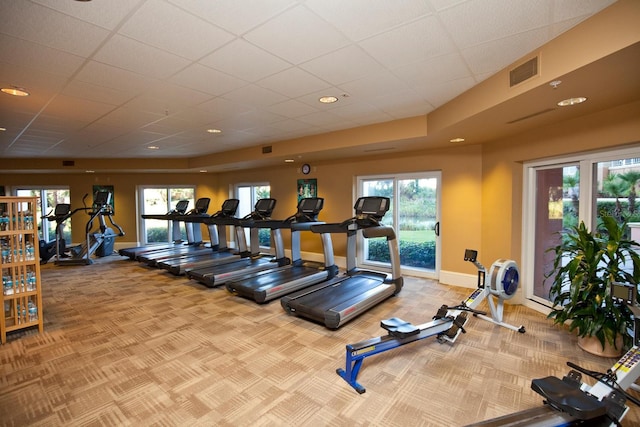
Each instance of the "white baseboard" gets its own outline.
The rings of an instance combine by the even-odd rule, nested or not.
[[[439,282],[443,284],[463,287],[466,288],[476,288],[478,284],[478,276],[450,271],[441,270],[440,273]]]

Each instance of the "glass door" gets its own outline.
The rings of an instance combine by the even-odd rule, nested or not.
[[[550,282],[544,279],[553,266],[554,253],[548,250],[560,243],[562,229],[578,224],[580,201],[580,178],[578,164],[568,164],[539,169],[535,171],[535,222],[534,245],[533,298],[548,305]]]
[[[439,274],[440,260],[438,245],[439,239],[439,205],[440,171],[415,174],[406,174],[387,177],[363,177],[359,179],[359,196],[381,196],[390,198],[390,209],[382,220],[383,225],[393,226],[399,242],[401,268],[412,270],[412,274],[428,277],[437,278]],[[386,240],[381,238],[378,239],[360,239],[359,263],[388,264],[389,258]]]

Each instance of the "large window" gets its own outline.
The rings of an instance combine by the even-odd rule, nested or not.
[[[380,196],[389,197],[391,201],[391,207],[383,219],[381,223],[394,227],[399,242],[401,266],[405,269],[411,269],[413,273],[431,277],[437,277],[439,270],[438,236],[439,220],[439,192],[440,172],[435,172],[379,177],[359,177],[358,196]],[[360,243],[359,263],[379,263],[388,264],[389,260],[386,240],[382,238],[376,239],[361,239]]]
[[[189,210],[195,207],[195,187],[141,187],[139,191],[141,214],[154,215],[158,215],[165,214],[174,209],[178,201],[183,200],[189,200]],[[172,241],[172,223],[169,221],[153,219],[141,219],[141,239],[144,244],[165,243]],[[182,239],[186,241],[186,230],[182,226],[181,231]]]
[[[237,217],[242,218],[253,212],[257,200],[270,197],[270,187],[269,183],[245,183],[236,185],[234,190],[235,196],[233,196],[239,200],[239,204],[237,212]],[[266,229],[259,229],[259,241],[260,247],[270,248],[271,246],[270,230]],[[250,239],[249,229],[245,229],[245,235],[248,243]]]
[[[613,151],[603,153],[591,153],[550,161],[542,161],[529,164],[525,166],[525,198],[523,244],[523,265],[525,293],[528,298],[550,308],[549,292],[550,280],[545,278],[552,269],[554,254],[548,250],[559,243],[563,233],[569,228],[583,221],[591,231],[599,227],[603,215],[615,217],[619,222],[640,223],[640,211],[636,200],[638,188],[640,184],[640,147]]]
[[[70,203],[70,193],[68,188],[62,188],[58,187],[54,188],[40,187],[36,188],[32,187],[18,187],[15,191],[15,195],[21,197],[38,197],[37,212],[33,213],[38,220],[39,238],[47,242],[52,241],[56,239],[55,231],[56,227],[56,222],[42,219],[43,216],[53,213],[55,206],[59,203]],[[71,244],[71,225],[70,221],[66,221],[63,230],[63,237],[67,244]]]

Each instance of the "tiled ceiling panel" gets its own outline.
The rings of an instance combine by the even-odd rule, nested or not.
[[[84,157],[192,157],[342,129],[427,114],[615,2],[609,0],[108,0],[0,0],[0,87],[24,87],[31,95],[21,99],[0,93],[0,148],[0,157],[50,157],[74,155]],[[146,149],[148,133],[157,133],[164,142],[157,151]],[[320,104],[317,99],[328,94],[339,98],[335,104]],[[215,127],[224,132],[214,138],[206,130]]]

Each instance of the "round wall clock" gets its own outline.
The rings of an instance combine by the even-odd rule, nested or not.
[[[310,165],[305,163],[305,164],[302,165],[301,169],[302,173],[306,175],[310,173],[311,169]]]

